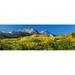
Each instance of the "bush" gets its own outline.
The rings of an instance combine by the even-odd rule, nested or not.
[[[13,50],[15,48],[11,45],[5,44],[0,44],[0,50]]]
[[[55,42],[53,46],[54,50],[67,50],[72,49],[72,42],[69,40],[65,40],[67,39]]]
[[[16,44],[15,47],[16,50],[27,50],[26,44]]]

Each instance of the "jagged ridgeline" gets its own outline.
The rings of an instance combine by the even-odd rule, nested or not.
[[[51,33],[48,32],[48,30],[45,30],[40,32],[32,28],[27,28],[29,29],[18,30],[20,31],[7,32],[1,31],[0,34],[0,50],[75,50],[75,32],[69,33],[71,34],[59,35],[55,35]]]
[[[0,38],[16,38],[25,36],[29,36],[34,34],[47,35],[53,36],[53,34],[51,34],[47,31],[49,30],[42,31],[40,32],[32,28],[27,28],[29,29],[18,30],[20,31],[7,32],[0,31]]]

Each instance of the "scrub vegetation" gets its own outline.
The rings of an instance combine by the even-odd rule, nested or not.
[[[30,36],[21,37],[17,38],[1,38],[0,41],[0,50],[75,50],[75,34],[73,31],[73,33],[66,35],[53,36],[39,35],[35,34]]]

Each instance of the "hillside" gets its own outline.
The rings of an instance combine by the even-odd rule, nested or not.
[[[0,38],[0,50],[75,50],[75,34],[73,31],[73,33],[65,35],[50,36],[46,35],[35,34],[28,36],[21,37],[17,38]]]

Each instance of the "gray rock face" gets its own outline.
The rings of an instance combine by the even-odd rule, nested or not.
[[[40,34],[45,35],[49,35],[49,34],[48,30],[44,30],[46,31],[41,31]]]
[[[44,30],[46,31],[41,31],[40,34],[49,36],[53,36],[52,37],[56,35],[53,34],[48,32],[48,30]]]
[[[38,34],[38,31],[32,28],[27,28],[29,29],[25,29],[22,31],[30,34]]]
[[[54,35],[49,33],[48,30],[43,31],[39,32],[36,30],[32,28],[26,28],[28,29],[19,30],[21,31],[8,32],[1,32],[0,30],[0,38],[16,38],[25,36],[29,36],[35,34],[45,35],[50,36],[54,36]]]

